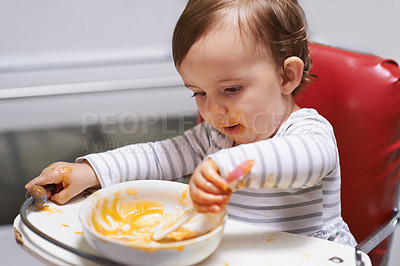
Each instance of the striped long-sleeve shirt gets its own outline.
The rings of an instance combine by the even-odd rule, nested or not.
[[[341,221],[340,188],[340,171],[337,146],[332,127],[329,122],[312,109],[300,109],[290,115],[272,138],[252,143],[235,146],[233,140],[204,122],[187,131],[181,136],[157,142],[130,145],[103,153],[89,155],[78,159],[78,162],[85,159],[92,165],[103,187],[130,180],[147,179],[158,179],[173,180],[191,174],[199,163],[209,157],[216,161],[224,178],[237,165],[243,161],[253,159],[255,164],[247,180],[246,187],[232,194],[227,209],[229,218],[260,226],[264,226],[276,230],[308,235],[317,234],[325,230],[337,235],[337,230],[331,230],[333,225],[337,226]]]

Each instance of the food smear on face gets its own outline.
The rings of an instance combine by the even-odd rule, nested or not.
[[[45,212],[49,214],[59,213],[61,214],[64,212],[61,210],[57,210],[59,209],[49,207],[49,205],[45,205],[43,206],[37,210]]]
[[[170,214],[165,212],[163,204],[155,201],[145,200],[128,201],[123,199],[120,192],[116,192],[111,200],[105,196],[98,199],[95,205],[95,209],[92,214],[91,223],[94,230],[100,234],[109,238],[123,241],[128,245],[134,245],[135,247],[148,245],[154,243],[167,243],[191,239],[197,237],[202,234],[190,230],[182,226],[177,230],[171,233],[161,241],[155,241],[151,238],[155,228],[162,223],[167,223],[174,218],[174,214]]]

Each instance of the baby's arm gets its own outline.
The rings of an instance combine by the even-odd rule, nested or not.
[[[91,166],[85,161],[81,163],[76,163],[58,162],[52,164],[43,170],[39,176],[35,178],[25,185],[25,188],[28,189],[34,185],[44,186],[50,184],[56,184],[56,188],[52,191],[47,193],[51,200],[58,204],[64,204],[72,198],[84,190],[92,187],[99,188],[100,184]]]
[[[222,176],[226,176],[236,163],[248,159],[253,159],[255,164],[249,177],[246,183],[246,187],[259,188],[303,188],[312,186],[321,180],[338,162],[336,159],[335,149],[326,143],[326,141],[317,136],[289,136],[291,137],[277,138],[252,144],[242,145],[234,148],[228,153],[222,153],[209,156],[218,163],[221,172],[223,172]]]
[[[192,172],[197,164],[201,162],[207,149],[208,143],[208,137],[205,128],[205,124],[201,124],[189,130],[182,136],[163,141],[130,145],[114,150],[101,153],[88,155],[77,159],[77,163],[58,162],[51,165],[44,169],[40,175],[25,185],[27,189],[34,185],[39,185],[44,186],[48,184],[57,184],[56,189],[49,193],[49,197],[54,201],[60,204],[64,204],[73,197],[87,188],[96,187],[96,188],[105,187],[113,184],[130,180],[141,179],[176,179]]]
[[[299,188],[310,187],[317,183],[325,176],[335,169],[339,163],[336,143],[331,126],[326,120],[321,117],[319,118],[305,119],[292,125],[273,138],[253,143],[241,145],[226,150],[222,150],[210,156],[218,165],[221,174],[224,178],[238,163],[248,159],[254,159],[255,163],[245,187],[258,188]]]
[[[103,188],[118,183],[134,180],[156,179],[171,180],[177,179],[192,173],[197,165],[202,162],[209,145],[205,124],[199,124],[199,125],[185,132],[184,136],[180,136],[162,141],[134,144],[102,153],[92,154],[77,159],[77,161],[87,160],[91,164]]]

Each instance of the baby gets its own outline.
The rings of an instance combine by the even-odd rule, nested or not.
[[[77,159],[76,163],[59,162],[49,166],[37,177],[27,184],[26,189],[33,185],[58,184],[58,189],[51,193],[51,200],[63,204],[86,188],[107,186],[124,181],[142,179],[159,179],[172,180],[190,174],[190,194],[195,207],[200,212],[220,212],[225,206],[231,219],[276,230],[312,236],[354,246],[356,243],[341,215],[340,190],[340,169],[336,142],[331,125],[313,109],[301,109],[294,101],[293,97],[297,91],[307,86],[310,76],[311,59],[309,55],[304,14],[296,0],[190,0],[178,21],[173,36],[173,54],[175,65],[187,88],[192,91],[199,111],[205,121],[175,138],[157,142],[131,145],[103,153],[88,155]],[[245,188],[230,195],[225,178],[235,166],[248,159],[253,159],[255,164],[247,180]]]

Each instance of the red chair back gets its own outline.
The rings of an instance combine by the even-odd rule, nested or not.
[[[400,169],[400,71],[396,62],[373,56],[317,44],[310,44],[311,55],[313,62],[312,73],[317,75],[318,79],[310,84],[308,88],[296,95],[296,102],[302,107],[309,107],[314,108],[322,115],[330,121],[334,129],[338,144],[342,177],[342,215],[359,243],[391,218],[396,203]],[[388,239],[372,251],[369,255],[374,265],[381,265],[388,246]]]

